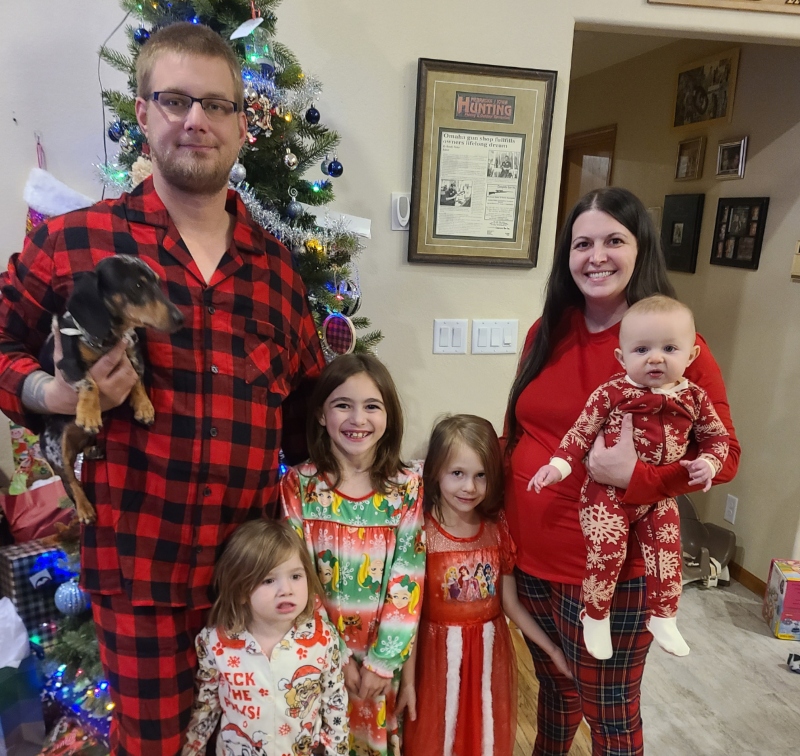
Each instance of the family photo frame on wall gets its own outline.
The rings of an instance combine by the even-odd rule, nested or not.
[[[676,91],[673,114],[673,129],[683,129],[696,125],[725,120],[730,121],[732,116],[740,50],[735,48],[683,65],[677,72]]]
[[[417,101],[408,260],[414,262],[520,267],[536,267],[540,229],[557,75],[554,71],[493,66],[420,58],[418,66]]]
[[[740,179],[744,177],[746,160],[746,156],[748,137],[738,139],[720,142],[718,148],[716,175],[717,179]]]
[[[668,270],[695,274],[705,194],[679,194],[665,196],[661,228],[662,246]]]
[[[752,197],[748,198],[720,198],[718,203],[711,257],[711,264],[757,270],[759,263],[765,228],[769,201],[769,197]]]
[[[684,140],[679,143],[676,165],[675,180],[695,180],[701,178],[706,145],[706,136],[700,136],[695,138]]]

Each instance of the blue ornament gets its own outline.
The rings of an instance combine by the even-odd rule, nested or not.
[[[133,35],[134,39],[138,44],[143,45],[150,37],[150,32],[146,29],[144,27],[140,27],[134,31]]]
[[[337,178],[341,176],[343,172],[343,166],[339,160],[335,159],[331,161],[328,167],[328,174],[332,177]]]
[[[118,120],[111,123],[108,129],[108,136],[112,141],[116,143],[123,135],[125,130],[123,125],[121,121]]]
[[[290,219],[294,219],[298,216],[303,212],[303,208],[301,204],[295,200],[293,198],[287,206],[287,214]]]
[[[81,613],[87,609],[89,605],[89,599],[88,595],[82,591],[76,582],[72,581],[68,581],[60,586],[56,591],[54,599],[56,607],[64,614],[70,616],[75,616]]]
[[[317,109],[312,106],[306,112],[305,117],[307,122],[311,124],[317,124],[320,120],[320,113]]]

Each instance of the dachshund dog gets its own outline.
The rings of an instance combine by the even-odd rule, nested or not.
[[[89,373],[91,366],[123,339],[128,340],[127,355],[139,378],[128,396],[136,421],[148,426],[154,422],[154,409],[143,385],[144,364],[134,328],[149,327],[172,334],[183,326],[183,317],[178,308],[167,300],[160,288],[158,276],[142,259],[127,255],[113,255],[100,260],[94,270],[77,276],[74,289],[66,304],[66,313],[54,319],[54,327],[59,329],[63,355],[57,366],[53,365],[54,340],[51,334],[43,348],[40,361],[44,369],[53,374],[55,366],[79,394],[75,416],[49,415],[44,416],[45,429],[41,435],[40,444],[44,456],[62,480],[76,508],[79,520],[84,523],[94,522],[96,514],[74,472],[77,455],[91,445],[102,424],[100,397],[97,385]]]

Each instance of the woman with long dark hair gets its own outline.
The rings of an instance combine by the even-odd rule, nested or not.
[[[586,471],[598,482],[626,489],[625,504],[642,505],[691,491],[687,472],[679,463],[655,467],[639,461],[635,453],[630,418],[625,420],[618,445],[607,449],[599,439],[586,461],[585,471],[577,459],[575,474],[538,494],[525,490],[532,475],[545,463],[579,415],[592,390],[621,370],[613,354],[618,342],[620,320],[631,303],[654,294],[676,295],[667,277],[659,240],[642,202],[622,188],[604,188],[585,195],[568,215],[557,245],[541,318],[530,329],[510,395],[506,418],[506,513],[513,538],[518,547],[517,582],[521,602],[565,653],[575,679],[562,675],[536,645],[529,644],[539,682],[538,733],[533,756],[566,754],[583,716],[592,730],[594,755],[632,756],[644,753],[639,698],[644,663],[652,638],[645,626],[647,607],[643,560],[635,538],[629,543],[627,559],[610,609],[614,657],[603,662],[589,655],[581,638],[580,595],[587,551],[578,518],[580,488]],[[714,484],[727,482],[735,475],[740,454],[721,373],[704,340],[698,335],[701,352],[685,376],[706,390],[731,437],[730,455]],[[605,524],[600,519],[593,525],[601,530]]]

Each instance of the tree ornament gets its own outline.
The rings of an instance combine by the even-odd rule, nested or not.
[[[324,175],[329,175],[328,171],[329,169],[330,161],[327,154],[326,154],[323,160],[320,165],[321,170]]]
[[[324,246],[318,239],[314,238],[309,238],[305,243],[305,247],[308,252],[320,256],[324,255]]]
[[[340,312],[346,316],[353,316],[358,312],[361,302],[361,291],[358,283],[350,279],[343,279],[337,283],[336,292],[336,299],[341,303]]]
[[[297,189],[291,188],[289,192],[291,199],[287,207],[287,214],[290,219],[294,219],[303,212],[303,208],[301,204],[296,201],[297,193]]]
[[[108,132],[108,136],[114,143],[118,142],[123,135],[125,131],[123,123],[119,120],[115,120],[109,125]]]
[[[81,590],[76,581],[70,580],[59,586],[55,593],[55,604],[59,611],[68,616],[75,616],[80,614],[88,608],[89,604],[89,596]]]
[[[273,77],[275,70],[275,61],[272,52],[272,42],[267,31],[260,27],[254,30],[253,34],[245,39],[245,58],[251,65],[260,67],[262,75],[268,78]]]
[[[291,123],[293,119],[293,115],[292,115],[291,111],[288,110],[284,113],[283,118],[287,123]]]
[[[291,148],[287,147],[286,152],[283,159],[286,166],[291,170],[295,170],[298,166],[299,161],[297,157],[291,150]]]
[[[145,27],[140,27],[134,31],[133,37],[136,42],[141,45],[148,41],[150,37],[150,33]]]
[[[245,180],[246,176],[246,170],[245,166],[237,160],[231,168],[229,177],[230,181],[234,184],[238,184]]]
[[[342,163],[341,163],[334,154],[334,159],[329,163],[328,170],[328,175],[334,178],[337,178],[341,176],[343,172],[343,167]]]
[[[320,112],[312,105],[306,112],[305,117],[306,121],[311,124],[317,124],[320,120]]]
[[[123,135],[119,138],[118,143],[121,151],[127,153],[131,151],[134,147],[133,141],[127,135]]]
[[[144,135],[138,125],[134,124],[126,129],[126,135],[133,143],[137,147],[141,146],[144,142]]]

